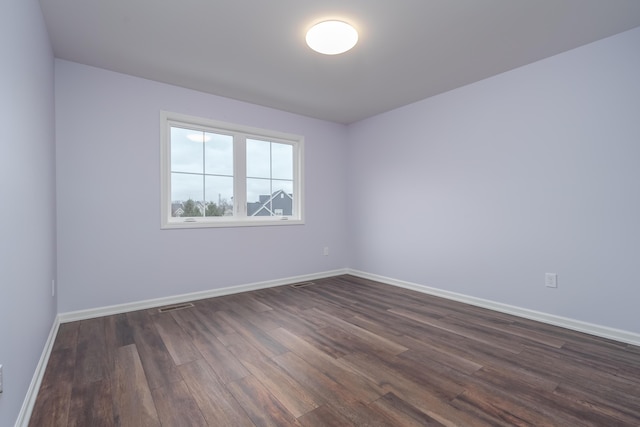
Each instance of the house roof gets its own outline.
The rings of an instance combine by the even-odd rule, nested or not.
[[[271,195],[268,199],[264,200],[261,205],[256,211],[251,214],[251,216],[259,216],[260,212],[265,211],[269,213],[270,216],[274,214],[269,207],[274,199],[277,199],[280,195],[284,195],[291,200],[293,200],[292,195],[288,194],[283,190],[278,190]]]

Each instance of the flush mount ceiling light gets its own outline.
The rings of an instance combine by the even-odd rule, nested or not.
[[[306,41],[310,48],[320,53],[328,55],[334,55],[346,52],[355,46],[358,40],[358,34],[354,27],[345,22],[334,20],[330,20],[321,22],[313,26],[306,34]]]

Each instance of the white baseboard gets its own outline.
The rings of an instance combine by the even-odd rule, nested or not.
[[[352,269],[348,269],[348,274],[367,279],[440,297],[524,318],[537,321],[596,336],[630,344],[640,346],[640,334],[632,332],[599,325],[528,309],[448,291],[373,274]]]
[[[56,316],[51,329],[35,371],[16,422],[14,427],[27,427],[34,407],[39,389],[46,370],[49,359],[58,330],[60,323],[58,316]]]
[[[117,314],[169,305],[244,292],[291,284],[306,281],[316,280],[339,275],[347,274],[348,269],[340,269],[323,272],[253,283],[185,294],[121,304],[90,309],[63,313],[59,314],[60,323],[75,321]]]

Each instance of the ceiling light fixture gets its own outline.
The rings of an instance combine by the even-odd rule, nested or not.
[[[320,53],[328,55],[334,55],[343,53],[349,50],[355,46],[358,40],[358,34],[354,27],[347,23],[342,21],[332,20],[321,22],[313,26],[306,34],[306,41],[310,48]]]

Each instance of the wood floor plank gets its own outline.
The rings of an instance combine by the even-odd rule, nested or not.
[[[543,391],[549,393],[553,393],[557,388],[559,383],[540,376],[515,366],[506,365],[499,368],[492,366],[486,366],[474,372],[473,377],[480,380],[494,385],[500,388],[511,389],[517,388],[520,389],[530,389]]]
[[[532,376],[522,376],[520,372],[504,370],[498,370],[491,368],[484,368],[473,375],[474,380],[480,381],[473,381],[474,387],[481,389],[483,394],[486,393],[498,397],[503,391],[510,395],[504,400],[509,402],[515,400],[518,406],[539,412],[550,423],[557,423],[561,421],[566,425],[594,426],[617,425],[617,420],[595,410],[595,406],[588,408],[568,399],[556,393],[557,386],[550,390],[548,389],[549,385],[541,384]],[[470,390],[470,385],[465,389]],[[492,406],[497,405],[493,401]]]
[[[102,380],[89,383],[79,383],[74,386],[72,393],[70,409],[67,426],[80,427],[90,426],[101,427],[111,427],[115,425],[113,402],[111,383],[109,379]]]
[[[401,341],[414,352],[419,354],[421,358],[436,362],[466,374],[472,374],[480,369],[484,366],[472,360],[468,357],[464,357],[457,354],[445,346],[439,346],[435,343],[431,342],[418,340],[411,337],[404,337],[398,341]]]
[[[196,347],[224,384],[243,378],[249,375],[249,371],[245,368],[235,355],[228,350],[217,337],[207,333],[201,333],[192,339]]]
[[[480,319],[476,316],[465,313],[456,313],[447,317],[469,324],[469,323],[492,330],[497,330],[511,338],[519,341],[523,343],[532,342],[556,348],[561,348],[566,344],[566,340],[557,338],[549,334],[523,329],[512,323],[514,322],[498,322],[494,320]]]
[[[184,382],[180,381],[153,390],[152,394],[161,425],[175,427],[204,427],[208,426],[198,406]]]
[[[248,415],[219,379],[209,364],[203,360],[198,360],[191,363],[179,366],[179,369],[193,397],[209,426],[223,426],[254,427],[253,422],[249,419]]]
[[[255,378],[263,384],[283,406],[290,413],[296,418],[316,408],[318,405],[304,388],[287,374],[282,371],[279,367],[269,360],[243,361],[245,365]]]
[[[340,414],[337,410],[333,409],[330,404],[326,404],[319,407],[314,410],[307,413],[298,419],[300,424],[305,427],[341,427],[356,426],[344,416]]]
[[[239,301],[234,301],[228,305],[224,311],[227,312],[232,312],[251,324],[253,326],[265,332],[280,327],[277,323],[271,320],[270,316],[267,313],[272,309],[256,311],[251,306],[251,304],[255,306],[257,301],[255,299],[249,300],[248,298],[238,302]],[[243,305],[246,301],[249,305]]]
[[[613,352],[605,348],[586,342],[574,342],[568,342],[557,352],[565,357],[578,361],[578,363],[585,364],[599,371],[604,371],[622,377],[628,378],[630,382],[635,384],[640,378],[640,358],[638,354],[624,350]]]
[[[318,407],[319,403],[315,401],[313,396],[305,390],[305,387],[292,378],[274,362],[260,353],[240,337],[229,348],[254,377],[260,381],[283,405],[293,416],[297,418],[310,411]]]
[[[106,378],[107,373],[109,370],[109,362],[105,350],[106,346],[105,329],[105,318],[93,318],[95,319],[84,320],[80,322],[78,331],[76,360],[76,364],[74,380],[75,383],[86,384]]]
[[[127,312],[127,318],[132,328],[137,351],[142,362],[148,383],[150,388],[153,389],[175,382],[181,381],[182,379],[171,356],[157,330],[150,316],[145,311]]]
[[[459,396],[453,400],[452,405],[465,413],[470,415],[473,419],[481,421],[493,426],[528,426],[553,427],[554,423],[549,420],[544,418],[537,412],[522,406],[508,397],[502,395],[496,396],[487,394],[470,386]],[[566,422],[560,425],[571,425]]]
[[[301,311],[307,310],[314,307],[315,301],[310,298],[301,298],[297,292],[297,289],[290,286],[282,286],[275,288],[270,288],[271,292],[266,294],[261,295],[261,300],[274,309],[279,309],[286,312],[290,312],[293,314],[297,314]]]
[[[343,417],[349,420],[349,422],[357,426],[393,426],[388,420],[384,420],[369,411],[365,404],[332,378],[322,372],[292,352],[288,352],[274,358],[274,361],[285,370],[288,374],[299,382],[307,386],[309,391],[313,395],[316,402],[322,402],[330,406]]]
[[[52,347],[52,351],[67,348],[71,348],[75,349],[77,345],[78,330],[81,322],[77,321],[75,322],[63,323],[59,326],[55,341]]]
[[[201,334],[212,335],[217,336],[213,329],[208,326],[211,325],[211,319],[206,318],[206,316],[202,315],[200,309],[202,302],[198,302],[193,309],[185,310],[177,310],[169,313],[180,327],[193,338]]]
[[[125,314],[116,314],[118,315],[109,316],[104,318],[105,334],[105,347],[104,351],[107,362],[107,376],[113,380],[115,370],[115,363],[117,355],[117,350],[121,347],[132,344],[134,344],[133,331],[129,324]]]
[[[340,384],[352,393],[354,397],[366,403],[373,401],[380,397],[384,393],[376,383],[356,374],[325,353],[314,347],[308,342],[284,329],[280,328],[270,332],[275,337],[290,350],[306,360],[319,370]]]
[[[177,365],[191,362],[201,358],[202,356],[192,341],[188,333],[181,327],[177,323],[170,313],[161,313],[152,318],[157,330],[174,362]]]
[[[379,339],[375,341],[368,337],[364,338],[358,334],[345,331],[345,329],[332,326],[317,329],[316,334],[305,334],[326,353],[338,357],[355,352],[371,352],[375,353],[385,351],[389,352],[393,355],[401,353],[407,350],[407,347],[394,343],[400,345],[391,347],[382,345],[377,341],[380,339],[384,339],[388,342],[393,342],[376,335]],[[340,353],[335,353],[337,349]]]
[[[118,349],[115,368],[114,391],[116,391],[114,402],[114,416],[117,425],[126,426],[160,426],[157,412],[139,355],[135,343]]]
[[[564,358],[562,354],[543,352],[536,349],[527,349],[519,355],[519,361],[526,365],[529,370],[540,374],[551,375],[560,382],[584,388],[592,392],[604,391],[606,398],[625,401],[628,406],[640,406],[640,397],[638,384],[629,381],[625,378],[604,371],[596,370],[571,358]]]
[[[435,320],[404,310],[393,309],[388,311],[390,312],[416,321],[442,330],[448,333],[456,334],[479,342],[484,345],[488,345],[502,349],[516,354],[522,351],[522,346],[518,344],[498,337],[496,333],[493,337],[487,332],[477,333],[477,330],[471,330],[470,325],[461,325],[449,320],[448,324],[444,319]]]
[[[431,389],[440,393],[444,396],[459,394],[469,381],[472,375],[463,373],[458,370],[425,357],[417,351],[410,350],[396,357],[390,357],[383,355],[378,355],[379,359],[389,366],[422,383],[428,383]]]
[[[368,346],[360,341],[357,343],[353,343],[353,336],[330,326],[319,328],[315,330],[304,330],[297,332],[287,326],[282,329],[286,329],[299,336],[318,349],[336,359],[349,354],[354,351],[361,351]]]
[[[476,418],[465,413],[450,405],[451,391],[445,392],[432,388],[428,381],[426,383],[404,375],[402,371],[397,370],[372,355],[354,354],[344,358],[344,362],[351,364],[354,370],[373,381],[377,381],[387,392],[391,392],[405,401],[414,406],[442,424],[449,427],[458,426],[478,426],[487,427],[493,424]]]
[[[569,384],[561,383],[554,391],[554,396],[558,396],[565,402],[570,401],[582,407],[582,417],[588,419],[608,419],[606,425],[640,425],[640,410],[637,405],[627,403],[627,402],[617,398],[611,398],[607,393],[595,394],[584,388],[573,384]]]
[[[224,317],[218,314],[226,309],[226,304],[222,303],[223,298],[221,298],[218,302],[217,299],[209,299],[201,301],[196,305],[195,316],[216,336],[221,336],[231,334],[236,332],[232,325],[228,324]]]
[[[50,356],[47,366],[29,423],[29,427],[52,426],[65,426],[67,425],[74,375],[76,349],[75,344],[71,347],[65,346],[61,341],[61,345],[55,346]],[[64,333],[63,337],[68,337]],[[75,330],[77,333],[77,324]]]
[[[333,318],[322,310],[314,309],[315,314],[327,320],[328,323],[342,330],[351,335],[356,339],[364,342],[375,351],[379,351],[388,352],[389,354],[396,355],[408,350],[408,348],[394,341],[377,334],[340,318]]]
[[[416,341],[421,341],[435,346],[447,352],[477,363],[483,366],[489,365],[498,366],[514,361],[514,353],[464,336],[422,323],[414,322],[401,316],[393,317],[385,317],[381,320],[385,326],[379,325],[377,320],[364,315],[359,315],[349,320],[373,330],[384,327],[398,334],[405,335],[393,338],[410,348]],[[384,334],[378,331],[380,335]]]
[[[267,317],[278,326],[299,334],[304,334],[317,329],[317,325],[310,321],[301,314],[304,310],[299,310],[299,308],[295,306],[290,306],[283,309],[283,308],[278,307],[263,313],[263,316]]]
[[[370,404],[369,407],[383,416],[390,419],[394,425],[406,427],[417,427],[421,426],[434,427],[441,427],[443,424],[432,418],[412,405],[406,402],[394,394],[390,392]]]
[[[249,342],[257,349],[268,357],[276,356],[285,352],[287,349],[272,338],[265,332],[246,321],[240,317],[235,316],[231,313],[221,311],[221,312],[216,313],[233,328],[235,333],[239,334]]]
[[[122,313],[111,316],[105,317],[105,333],[108,347],[116,348],[132,344],[134,343],[133,331],[128,321],[126,314]]]
[[[246,297],[241,297],[238,301],[240,306],[242,306],[257,313],[268,311],[273,309],[270,305],[264,302],[260,298],[260,291],[254,293],[255,296],[250,295]]]
[[[297,420],[273,395],[270,391],[266,388],[252,375],[226,385],[239,403],[240,402],[250,418],[256,426],[299,426]]]

